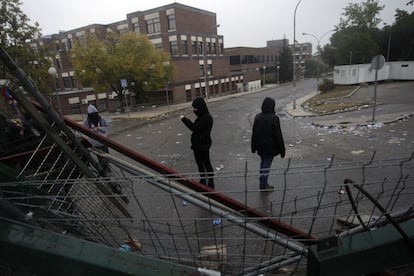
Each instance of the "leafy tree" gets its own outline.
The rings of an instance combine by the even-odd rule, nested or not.
[[[284,40],[284,45],[282,49],[281,53],[279,57],[280,68],[279,71],[279,81],[281,82],[285,82],[289,81],[293,79],[293,74],[292,69],[293,71],[292,64],[293,60],[291,59],[293,58],[292,53],[288,46],[286,42],[286,40]]]
[[[346,18],[341,18],[339,25],[336,27],[341,30],[349,28],[357,28],[361,30],[377,28],[377,27],[381,20],[378,16],[381,10],[383,10],[385,6],[379,6],[378,0],[367,0],[362,3],[349,3],[347,7],[344,8],[344,13],[342,14]]]
[[[346,30],[342,31],[338,31],[331,37],[332,45],[336,45],[335,58],[337,65],[350,64],[355,64],[370,63],[373,57],[378,54],[378,46],[376,42],[372,38],[371,33],[364,32],[360,32],[352,30]]]
[[[406,11],[401,10],[397,9],[395,17],[396,19],[395,23],[391,26],[384,27],[383,46],[383,52],[388,53],[388,44],[389,46],[389,60],[414,60],[414,11],[410,14]]]
[[[336,27],[336,31],[332,36],[330,40],[330,45],[325,46],[325,50],[322,56],[325,62],[331,66],[344,64],[357,63],[369,63],[374,56],[378,54],[380,49],[379,44],[379,37],[381,37],[377,26],[382,21],[378,17],[379,13],[384,9],[384,6],[380,6],[377,0],[366,0],[365,2],[359,3],[351,3],[345,8],[339,23]]]
[[[24,14],[20,8],[21,2],[18,0],[0,0],[0,46],[8,52],[8,53],[25,72],[38,84],[39,88],[45,87],[48,80],[48,76],[47,69],[50,65],[50,60],[46,58],[44,50],[35,51],[31,51],[28,46],[28,42],[40,37],[40,28],[37,22],[32,25],[29,23],[30,19]],[[13,78],[7,74],[3,65],[2,64],[2,78]]]
[[[152,43],[144,36],[139,36],[133,32],[129,32],[118,36],[109,36],[105,39],[101,40],[94,36],[89,36],[84,44],[77,44],[72,51],[72,62],[74,66],[76,76],[81,80],[84,85],[89,85],[94,87],[95,91],[107,91],[110,89],[116,92],[123,107],[123,96],[125,92],[121,85],[120,80],[125,78],[128,82],[128,89],[141,93],[145,91],[151,91],[163,88],[172,78],[175,71],[174,66],[170,63],[169,56],[166,52],[156,50]]]

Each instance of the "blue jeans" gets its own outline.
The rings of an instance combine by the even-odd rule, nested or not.
[[[260,187],[265,187],[267,184],[268,186],[268,180],[271,164],[272,166],[273,157],[261,157],[260,170],[260,178],[259,176],[260,182]]]

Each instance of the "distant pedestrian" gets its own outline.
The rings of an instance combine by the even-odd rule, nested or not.
[[[97,133],[107,138],[107,134],[109,126],[107,122],[99,113],[97,109],[94,105],[90,104],[87,109],[88,114],[86,119],[84,120],[83,125],[88,128]],[[88,140],[91,145],[96,148],[104,152],[109,153],[109,150],[107,145],[100,142],[94,139],[89,137]],[[110,171],[108,161],[107,159],[102,157],[98,156],[98,159],[101,166],[105,173],[109,173]]]
[[[195,160],[197,164],[200,175],[200,183],[206,185],[206,183],[209,187],[214,189],[214,171],[210,159],[210,155],[209,151],[212,144],[211,133],[212,128],[213,124],[213,119],[211,115],[203,98],[202,97],[198,97],[193,101],[192,106],[197,117],[194,122],[182,115],[181,116],[181,121],[192,131],[191,138],[191,148],[194,153]]]
[[[275,113],[275,100],[267,96],[262,103],[262,112],[256,115],[254,120],[251,143],[251,149],[253,153],[257,152],[261,159],[260,166],[260,190],[267,190],[275,188],[268,184],[268,179],[270,170],[274,157],[280,154],[281,158],[285,158],[285,148],[283,136],[281,131],[279,118]]]

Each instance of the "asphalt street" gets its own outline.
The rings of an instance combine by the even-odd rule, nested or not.
[[[276,158],[271,168],[283,170],[288,165],[298,167],[327,166],[333,159],[337,162],[363,162],[372,158],[384,159],[408,157],[414,152],[414,120],[412,116],[414,102],[413,98],[414,82],[388,83],[378,87],[378,96],[377,117],[385,120],[372,122],[372,108],[367,108],[357,111],[321,116],[315,116],[301,112],[292,116],[290,106],[295,99],[298,107],[302,98],[314,92],[315,80],[306,80],[297,83],[296,92],[291,85],[274,86],[257,92],[233,95],[218,99],[210,99],[208,105],[214,120],[212,135],[213,143],[211,150],[211,159],[218,176],[225,177],[231,173],[240,177],[246,169],[250,171],[258,170],[259,157],[250,152],[251,125],[255,114],[259,112],[264,97],[271,96],[275,99],[287,150],[285,159]],[[154,116],[138,119],[131,112],[127,120],[115,115],[111,117],[111,138],[154,160],[170,167],[178,172],[197,177],[195,162],[190,146],[190,132],[179,119],[180,114],[195,118],[189,103],[178,107],[169,106],[169,111],[157,114],[160,110],[152,109]],[[240,190],[241,178],[219,179],[216,190]],[[359,90],[353,97],[370,98],[374,87],[368,86]],[[257,180],[252,178],[245,183],[249,189],[256,189],[258,185]],[[279,180],[274,179],[272,184],[278,185]]]

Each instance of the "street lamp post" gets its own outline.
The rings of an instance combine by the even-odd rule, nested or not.
[[[169,97],[168,93],[169,95],[168,91],[169,83],[168,81],[165,86],[166,100],[168,111],[170,107],[169,106]]]
[[[302,0],[299,0],[296,5],[294,12],[294,22],[293,39],[293,52],[292,50],[293,58],[293,87],[295,93],[296,91],[296,65],[295,56],[296,38],[296,12],[299,5]]]
[[[266,76],[266,66],[263,66],[263,76],[264,74],[263,81],[263,86],[265,86]]]
[[[207,59],[206,55],[207,45],[207,39],[205,39],[205,42],[203,54],[204,72],[205,90],[205,95],[207,102],[209,98],[209,82],[208,78]],[[220,24],[215,24],[217,25],[210,26],[210,29],[216,28],[220,27]]]
[[[63,115],[62,110],[60,103],[60,99],[59,98],[56,84],[56,80],[57,72],[56,68],[52,66],[48,70],[48,74],[52,76],[53,84],[56,100],[58,105],[58,109],[60,114]]]
[[[281,66],[277,65],[277,84],[279,84],[279,71],[280,67]]]
[[[317,43],[318,56],[317,73],[317,89],[319,89],[319,85],[320,71],[320,64],[321,60],[320,59],[321,53],[320,42],[325,35],[335,30],[329,30],[320,36],[319,38],[314,35],[310,33],[302,33],[302,35],[307,35],[311,36],[316,39]]]

